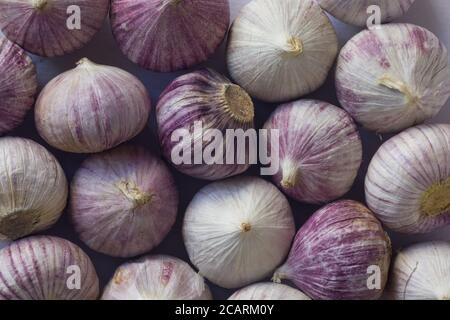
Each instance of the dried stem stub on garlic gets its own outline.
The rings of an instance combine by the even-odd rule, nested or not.
[[[314,0],[253,0],[243,8],[231,28],[227,52],[227,63],[232,78],[253,96],[264,101],[273,102],[285,101],[300,97],[318,89],[324,82],[333,64],[338,51],[338,40],[334,29],[327,16]]]
[[[243,288],[235,292],[228,300],[312,300],[300,291],[287,285],[275,283],[258,283]]]

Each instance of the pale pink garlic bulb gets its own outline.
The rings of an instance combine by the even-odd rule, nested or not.
[[[101,300],[212,300],[212,295],[202,276],[198,274],[185,262],[177,258],[168,256],[159,255],[157,256],[147,256],[135,261],[124,264],[117,269],[113,277],[106,287]]]
[[[0,0],[0,29],[9,39],[22,47],[26,50],[38,55],[48,57],[60,56],[74,51],[84,46],[100,29],[108,13],[109,5],[109,0]]]
[[[138,255],[149,251],[159,244],[169,232],[175,221],[178,207],[178,192],[171,174],[164,162],[144,149],[139,147],[124,146],[114,150],[92,156],[85,161],[74,176],[71,187],[71,197],[70,214],[76,230],[83,241],[92,249],[115,257],[129,257]]]
[[[289,286],[283,284],[273,283],[260,283],[248,286],[235,292],[228,300],[312,300],[300,291]]]
[[[277,130],[279,135],[279,146],[271,144],[270,148],[279,148],[280,162],[279,170],[273,177],[274,182],[288,195],[299,201],[310,203],[322,203],[332,201],[346,194],[352,186],[362,162],[362,144],[358,130],[350,115],[343,110],[325,102],[310,100],[301,100],[287,104],[282,105],[273,113],[264,126],[270,133]]]
[[[43,236],[34,236],[17,241],[0,251],[0,300],[92,300],[97,299],[99,292],[99,281],[93,265],[88,256],[76,245],[66,240],[57,237]]]

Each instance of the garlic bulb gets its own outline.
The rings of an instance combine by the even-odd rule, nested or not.
[[[393,262],[387,293],[387,297],[398,300],[450,300],[450,244],[445,242],[428,242],[413,245],[400,251]]]
[[[71,187],[71,201],[70,212],[75,228],[83,242],[96,251],[113,256],[122,257],[136,256],[151,250],[161,242],[170,230],[176,219],[178,203],[178,192],[170,172],[161,160],[153,156],[143,148],[126,146],[100,154],[93,155],[85,161],[75,175]]]
[[[382,145],[370,163],[365,182],[366,198],[368,205],[385,225],[395,231],[407,233],[425,233],[446,225],[450,224],[450,124],[434,124],[414,127],[407,130],[392,138]]]
[[[132,61],[147,69],[164,72],[169,72],[188,68],[196,64],[206,61],[215,51],[223,40],[228,29],[230,18],[230,10],[228,0],[163,0],[159,1],[137,0],[112,0],[111,21],[113,33],[123,53]]]
[[[211,300],[212,296],[210,291],[203,278],[199,275],[185,262],[177,258],[168,256],[159,255],[157,256],[146,256],[136,261],[124,264],[117,269],[113,278],[108,284],[102,296],[102,300]]]
[[[349,191],[354,182],[362,161],[362,144],[357,128],[352,119],[346,112],[339,108],[324,102],[309,100],[302,100],[280,106],[269,118],[264,127],[270,132],[277,129],[280,137],[279,142],[280,167],[273,180],[285,193],[297,200],[310,203],[318,203],[327,202],[339,198]]]
[[[0,0],[0,29],[9,39],[22,47],[26,50],[38,55],[48,57],[60,56],[74,51],[84,46],[101,28],[109,10],[109,0]]]
[[[39,133],[50,145],[64,151],[78,153],[91,153],[100,152],[114,147],[134,137],[141,132],[147,123],[151,107],[150,98],[145,87],[137,78],[125,71],[115,67],[98,65],[85,58],[79,62],[77,67],[58,76],[47,84],[38,98],[36,105],[36,125]]]
[[[183,228],[184,241],[191,260],[203,276],[212,282],[224,288],[234,288],[243,286],[268,276],[281,263],[288,253],[291,242],[295,232],[295,226],[290,206],[287,200],[277,188],[264,180],[254,177],[238,177],[219,182],[213,183],[205,187],[196,195],[187,208]]]
[[[376,299],[380,297],[384,289],[387,279],[391,253],[391,246],[389,238],[382,228],[380,223],[368,209],[358,202],[346,200],[336,202],[326,206],[315,213],[311,217],[301,228],[296,235],[293,246],[286,263],[275,272],[274,281],[285,279],[292,281],[300,290],[315,300],[358,299]]]
[[[447,50],[437,37],[429,31],[421,27],[409,24],[389,24],[363,31],[350,40],[341,51],[336,72],[336,84],[339,101],[344,108],[360,123],[368,129],[382,133],[397,132],[431,118],[437,114],[450,96],[450,65]]]
[[[88,256],[76,245],[66,240],[57,237],[43,236],[34,236],[17,241],[0,251],[0,300],[95,300],[99,294],[99,281],[93,265]]]
[[[338,19],[350,24],[358,26],[366,26],[369,19],[373,13],[367,10],[372,6],[379,6],[381,17],[381,22],[388,22],[400,17],[407,12],[415,0],[360,0],[356,1],[352,0],[318,0],[318,2],[322,8]]]
[[[56,158],[43,147],[28,139],[5,137],[0,139],[0,240],[14,240],[33,233],[47,229],[57,221],[66,205],[68,190],[66,178],[64,173]]]
[[[258,283],[244,288],[234,293],[228,300],[312,300],[304,294],[298,290],[293,288],[286,285],[274,283]]]
[[[244,90],[213,70],[205,69],[184,75],[174,80],[162,93],[156,109],[159,136],[164,156],[180,171],[193,177],[210,180],[216,180],[240,174],[250,167],[248,154],[249,148],[239,147],[237,141],[228,139],[218,140],[211,137],[210,130],[219,130],[222,138],[226,136],[227,130],[236,129],[241,129],[245,132],[254,127],[254,106],[252,100]],[[245,148],[244,161],[237,161],[235,157],[228,159],[232,149],[232,155],[238,155]],[[215,153],[207,150],[220,150],[212,158],[212,162],[206,162],[204,155],[210,155]],[[196,157],[202,155],[202,161],[197,162]],[[197,150],[196,145],[200,145],[202,147]],[[183,135],[177,135],[186,131]]]
[[[22,49],[5,38],[0,35],[0,135],[1,135],[15,128],[22,123],[27,112],[32,108],[37,90],[37,76],[35,66],[31,60]]]
[[[253,0],[243,8],[231,28],[227,56],[228,68],[233,79],[253,96],[264,101],[273,102],[291,100],[307,94],[317,89],[324,83],[338,53],[338,40],[334,29],[327,16],[314,0]]]

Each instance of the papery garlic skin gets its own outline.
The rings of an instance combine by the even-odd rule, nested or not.
[[[427,242],[413,245],[401,250],[394,259],[389,280],[389,284],[387,290],[387,297],[391,299],[400,300],[450,300],[450,244],[445,242]]]
[[[303,292],[314,300],[331,300],[376,299],[380,297],[383,292],[387,280],[391,253],[391,243],[389,237],[383,230],[381,224],[365,206],[355,201],[345,200],[332,203],[314,213],[298,232],[286,263],[275,272],[274,281],[280,281],[286,279],[291,281]],[[377,280],[372,283],[370,277],[376,272]]]
[[[279,170],[273,178],[274,182],[288,195],[299,201],[310,203],[322,203],[334,200],[342,196],[350,190],[358,173],[362,160],[362,145],[358,130],[352,118],[345,111],[328,103],[314,100],[302,100],[282,105],[270,116],[263,129],[272,130],[278,130],[280,138],[279,143],[280,165]]]
[[[245,131],[254,128],[254,105],[249,95],[240,87],[232,83],[225,77],[210,69],[202,69],[182,76],[174,80],[161,95],[156,108],[159,138],[165,158],[173,164],[178,171],[193,177],[209,180],[217,180],[240,174],[247,170],[250,165],[248,158],[249,147],[245,149],[246,157],[241,163],[235,160],[233,164],[227,163],[227,154],[232,147],[236,156],[240,151],[235,140],[232,144],[226,144],[226,130],[231,129],[241,129]],[[196,165],[194,156],[198,156],[195,145],[203,141],[203,147],[200,151],[203,156],[207,147],[220,147],[223,151],[222,164],[218,163],[207,164],[204,160]],[[190,163],[174,163],[173,154],[179,154],[178,150],[191,154]],[[212,140],[208,135],[208,129],[215,129],[220,131],[224,141]],[[174,133],[183,129],[188,131],[191,139],[174,139]],[[198,123],[204,130],[197,134],[195,128]]]
[[[233,79],[253,96],[264,101],[275,102],[285,101],[300,97],[318,89],[325,81],[338,52],[338,42],[335,30],[326,15],[314,0],[253,0],[243,8],[232,26],[230,33],[227,54],[228,68]]]
[[[228,300],[311,300],[310,298],[298,290],[283,284],[271,283],[258,283],[244,288],[239,290],[232,295]]]
[[[36,103],[36,111],[35,118],[38,131],[42,138],[48,143],[54,147],[67,152],[80,153],[94,153],[107,150],[133,138],[143,130],[147,123],[151,107],[150,98],[145,86],[133,75],[116,67],[100,65],[94,63],[85,58],[79,62],[77,67],[60,75],[49,82],[41,92]]]
[[[52,226],[59,218],[66,205],[68,193],[68,184],[63,170],[55,157],[40,145],[30,140],[21,138],[3,137],[0,141],[0,240],[14,240],[33,233],[44,230]]]
[[[394,20],[402,16],[407,12],[414,2],[416,0],[336,0],[317,0],[320,6],[336,18],[346,23],[358,26],[366,26],[369,19],[374,13],[372,11],[368,12],[368,9],[372,6],[378,6],[380,9],[382,23]]]
[[[163,240],[175,222],[178,206],[178,192],[171,174],[164,162],[140,147],[125,146],[104,153],[93,155],[84,162],[73,178],[71,186],[71,197],[70,213],[74,226],[82,241],[94,250],[116,257],[132,257],[150,251]]]
[[[132,61],[147,69],[162,72],[171,72],[188,68],[205,61],[213,54],[222,42],[228,29],[230,21],[230,9],[228,0],[163,0],[159,1],[137,0],[112,0],[111,17],[111,23],[114,36],[122,52]]]
[[[101,28],[109,10],[109,0],[103,0],[0,0],[0,29],[9,39],[30,52],[45,57],[59,56],[70,53],[82,47],[89,42],[92,38]]]
[[[200,274],[212,282],[224,288],[237,288],[262,279],[270,274],[281,263],[288,253],[291,242],[295,232],[295,226],[291,209],[287,200],[284,196],[276,187],[262,179],[254,177],[238,177],[210,184],[199,191],[189,205],[186,211],[183,229],[184,241],[191,261],[199,270]]]
[[[117,269],[113,277],[106,287],[101,299],[104,300],[212,300],[212,296],[210,291],[203,278],[198,274],[185,262],[177,258],[163,255],[147,256],[135,261],[124,264]]]
[[[433,33],[419,26],[408,24],[387,24],[363,31],[355,36],[345,45],[340,54],[336,72],[336,85],[338,97],[341,105],[352,115],[354,119],[368,129],[381,133],[388,133],[397,132],[434,117],[444,105],[450,96],[450,66],[447,49]]]
[[[369,166],[365,183],[366,202],[385,226],[395,231],[406,233],[425,233],[450,224],[450,124],[433,124],[413,127],[392,138],[383,144],[373,158]]]
[[[78,246],[62,238],[46,236],[33,236],[13,243],[0,251],[0,300],[95,300],[99,294],[99,281],[93,265],[90,259]],[[75,274],[81,277],[79,283],[80,287],[72,286],[78,284],[73,280]]]
[[[2,36],[0,34],[0,135],[1,135],[15,128],[22,123],[27,113],[32,107],[34,102],[38,87],[36,70],[32,61],[23,50]]]

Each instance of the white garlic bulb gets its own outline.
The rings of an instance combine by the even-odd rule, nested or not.
[[[136,261],[127,263],[121,266],[117,269],[113,278],[108,284],[102,296],[102,300],[212,300],[212,295],[203,278],[194,271],[186,262],[174,257],[159,255],[161,256],[147,256]]]
[[[360,26],[366,26],[370,16],[374,14],[374,11],[370,10],[372,6],[377,6],[380,10],[381,18],[381,22],[388,22],[400,17],[406,13],[415,0],[339,0],[318,0],[318,2],[322,8],[338,19],[350,24]]]
[[[228,300],[312,300],[300,291],[289,286],[283,284],[273,283],[260,283],[251,285],[235,292]]]
[[[433,33],[419,26],[408,24],[388,24],[379,26],[363,31],[355,36],[345,45],[340,54],[336,72],[336,85],[338,98],[342,107],[350,113],[354,119],[368,129],[382,133],[398,132],[416,124],[420,124],[436,115],[450,96],[450,64],[447,49]]]
[[[434,124],[432,125],[423,125],[411,128],[390,139],[382,145],[373,158],[368,169],[365,183],[366,197],[367,204],[382,222],[391,229],[398,232],[411,233],[425,233],[450,224],[450,124]]]
[[[30,140],[21,138],[4,137],[0,139],[0,240],[13,240],[48,228],[54,224],[59,218],[66,205],[68,193],[68,184],[64,173],[56,158],[40,145]]]
[[[228,68],[233,79],[254,97],[270,102],[286,101],[303,96],[319,88],[325,81],[338,52],[338,40],[334,29],[327,16],[314,0],[254,0],[243,8],[232,26],[229,39],[227,59]]]
[[[17,241],[0,251],[0,300],[95,300],[99,294],[99,280],[91,260],[78,246],[66,240],[57,237],[43,236],[34,236]]]
[[[398,253],[393,263],[387,291],[387,297],[396,300],[450,300],[450,244],[445,242],[428,242],[413,245],[402,250]]]
[[[183,229],[184,241],[191,260],[203,276],[212,282],[224,288],[237,288],[259,280],[271,274],[287,255],[295,232],[295,224],[289,203],[283,194],[273,185],[260,178],[252,177],[238,177],[211,184],[203,188],[193,199],[187,209]]]

